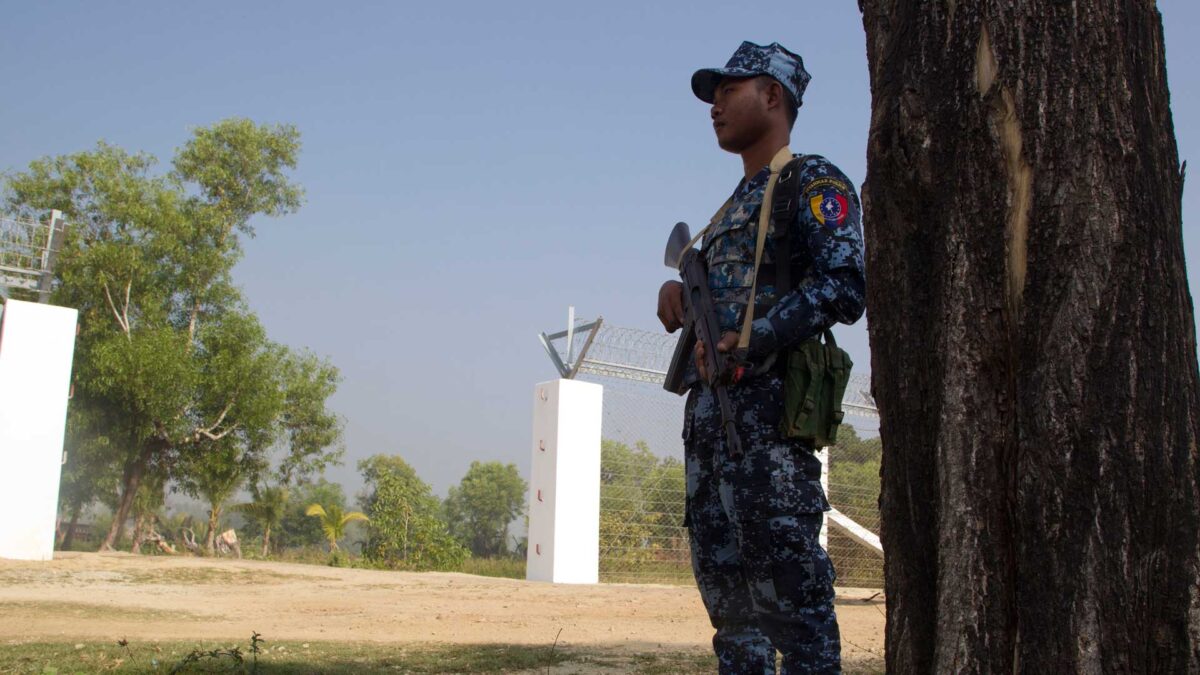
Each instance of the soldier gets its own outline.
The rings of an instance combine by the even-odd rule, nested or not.
[[[695,578],[716,633],[713,642],[721,673],[774,673],[776,650],[782,652],[784,673],[840,673],[840,638],[833,605],[835,572],[818,539],[824,511],[830,509],[819,480],[821,468],[811,443],[784,437],[780,431],[784,392],[782,369],[786,352],[838,322],[853,324],[863,313],[865,285],[859,199],[846,176],[823,157],[808,155],[798,176],[802,187],[799,213],[789,226],[791,288],[775,288],[775,239],[769,232],[755,286],[755,261],[759,213],[772,165],[790,158],[785,150],[809,77],[799,56],[774,43],[765,47],[744,41],[724,68],[701,69],[692,76],[693,93],[711,106],[711,116],[719,147],[741,156],[745,175],[710,225],[702,245],[712,295],[723,333],[717,351],[728,352],[736,346],[752,287],[756,288],[748,354],[751,371],[728,389],[744,454],[730,456],[712,389],[702,382],[703,373],[691,374],[683,431],[687,477],[687,518]],[[681,284],[670,280],[659,289],[658,316],[669,333],[679,329],[683,320]],[[709,346],[698,344],[696,355]]]

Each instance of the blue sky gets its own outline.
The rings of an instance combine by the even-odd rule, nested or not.
[[[778,41],[801,54],[814,77],[791,144],[794,150],[827,155],[858,183],[863,180],[870,102],[861,19],[853,3],[589,3],[540,2],[298,3],[20,3],[7,0],[0,29],[0,78],[8,92],[0,113],[0,170],[20,170],[34,158],[91,148],[98,139],[157,155],[164,165],[193,128],[231,116],[295,124],[305,145],[295,179],[307,189],[306,205],[295,216],[260,220],[235,276],[274,339],[330,357],[345,377],[333,405],[346,419],[347,463],[329,476],[356,487],[355,460],[377,453],[400,453],[442,494],[476,458],[528,465],[532,386],[556,376],[535,335],[564,326],[567,306],[619,325],[660,331],[654,315],[656,288],[671,274],[661,263],[666,235],[674,222],[704,223],[740,177],[741,161],[715,147],[705,105],[693,98],[687,82],[693,69],[721,65],[741,40]],[[1162,1],[1175,123],[1182,159],[1200,155],[1194,120],[1200,107],[1200,76],[1188,68],[1200,50],[1192,37],[1200,10],[1189,0]],[[1184,199],[1186,252],[1193,264],[1200,254],[1200,235],[1185,223],[1200,205],[1193,180]],[[865,323],[838,333],[858,364],[869,364]]]

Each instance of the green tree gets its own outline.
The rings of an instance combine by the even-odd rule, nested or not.
[[[287,507],[289,492],[287,488],[281,485],[262,487],[256,485],[252,490],[252,501],[233,505],[233,510],[242,514],[261,528],[262,536],[262,545],[261,554],[264,558],[270,555],[271,538],[272,530],[278,527],[284,516]]]
[[[233,308],[218,315],[220,319],[208,321],[197,333],[197,345],[211,355],[203,361],[196,392],[198,408],[208,412],[223,429],[199,429],[191,442],[191,451],[184,455],[176,472],[180,488],[191,496],[207,500],[210,505],[210,517],[205,539],[205,548],[211,555],[223,504],[246,482],[256,483],[268,467],[267,453],[278,441],[292,438],[284,432],[288,423],[289,389],[312,386],[302,378],[309,372],[296,370],[293,356],[283,347],[270,343],[256,317],[243,309]],[[301,467],[328,462],[332,456],[308,445],[290,443],[284,462],[299,462]],[[241,421],[236,426],[224,426],[223,421],[230,416]],[[322,398],[318,404],[324,416],[324,403]]]
[[[318,522],[305,514],[308,504],[319,503],[328,511],[334,509],[346,510],[347,501],[342,484],[329,482],[323,477],[313,483],[303,483],[290,490],[284,514],[279,525],[277,542],[280,547],[311,547],[318,546],[324,542],[325,538]]]
[[[215,538],[220,528],[225,503],[240,489],[248,472],[247,463],[255,461],[234,444],[228,443],[212,449],[185,462],[181,467],[181,489],[190,496],[205,501],[209,506],[205,535],[204,550],[207,555],[215,555]]]
[[[140,485],[131,507],[131,514],[134,520],[134,527],[131,544],[131,552],[140,554],[142,545],[150,534],[155,531],[158,518],[165,504],[165,485],[158,474],[152,474]]]
[[[507,554],[508,524],[524,513],[526,485],[515,464],[473,461],[458,487],[451,487],[443,507],[451,533],[476,556],[485,557]]]
[[[102,417],[103,410],[95,407],[90,408],[73,405],[67,410],[71,421],[67,426],[67,434],[65,440],[66,460],[62,467],[59,495],[59,518],[66,518],[66,523],[60,523],[58,545],[61,550],[69,550],[73,544],[74,532],[84,510],[102,497],[117,493],[120,474],[111,461],[112,450],[107,432],[110,425]]]
[[[344,450],[342,446],[342,420],[327,408],[327,401],[336,391],[340,378],[338,369],[329,362],[307,351],[285,350],[276,364],[283,384],[283,401],[282,414],[279,420],[287,450],[277,470],[279,481],[285,485],[296,485],[308,481],[313,475],[321,473],[329,464],[339,463]]]
[[[359,498],[364,511],[370,516],[369,536],[364,555],[375,564],[387,567],[409,569],[458,569],[468,554],[467,550],[454,539],[440,513],[440,504],[429,485],[419,478],[411,466],[399,456],[376,455],[359,462],[358,466],[364,477],[365,487]]]
[[[359,511],[345,512],[336,506],[327,511],[321,504],[313,503],[306,508],[306,516],[319,518],[320,525],[329,545],[330,554],[338,550],[338,541],[344,537],[346,529],[349,523],[357,521],[369,521],[368,517]]]
[[[683,521],[685,494],[685,475],[683,463],[673,458],[657,458],[644,441],[637,441],[633,447],[610,439],[603,439],[601,445],[601,491],[600,546],[602,553],[602,572],[618,573],[642,566],[653,561],[671,561],[672,569],[686,563],[686,543]]]
[[[862,439],[852,427],[843,424],[838,433],[839,440],[836,446],[830,449],[829,485],[829,498],[832,505],[875,533],[879,533],[879,510],[881,447],[880,438]]]
[[[341,423],[323,408],[336,380],[336,370],[306,355],[288,356],[266,341],[231,281],[230,272],[241,255],[239,234],[251,235],[250,219],[256,215],[280,216],[298,209],[301,193],[284,173],[294,166],[300,145],[295,128],[231,119],[200,129],[176,154],[171,172],[152,176],[153,158],[100,143],[94,151],[38,160],[5,181],[5,202],[10,213],[35,218],[51,208],[61,209],[71,225],[56,270],[55,302],[79,308],[81,330],[76,349],[76,396],[69,425],[88,417],[106,420],[107,462],[120,471],[120,496],[102,548],[111,549],[119,537],[140,484],[150,471],[162,480],[177,478],[181,464],[196,470],[209,455],[227,477],[233,456],[255,459],[282,432],[291,442],[292,458],[284,463],[299,475],[316,469],[337,454],[323,452],[338,440]],[[271,360],[284,360],[283,377],[257,377]]]

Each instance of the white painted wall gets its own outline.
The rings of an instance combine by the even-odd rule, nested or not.
[[[527,579],[560,583],[597,583],[599,563],[600,481],[600,455],[603,387],[597,384],[562,379],[535,385],[533,407],[533,426],[527,566]]]
[[[58,496],[77,317],[77,310],[8,299],[0,316],[0,513],[8,515],[0,519],[0,558],[31,560],[50,560],[53,556]]]

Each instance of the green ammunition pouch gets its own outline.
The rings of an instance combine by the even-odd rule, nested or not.
[[[809,339],[779,358],[784,361],[784,415],[780,425],[783,437],[807,440],[817,448],[834,445],[843,417],[842,402],[853,365],[847,353],[838,347],[830,329],[824,331],[822,341],[819,336]],[[800,170],[810,157],[806,155],[791,160],[781,169],[775,190],[763,203],[770,203],[776,247],[775,284],[780,296],[792,288],[793,260],[789,225],[795,221],[801,202]],[[762,260],[756,257],[756,276]]]
[[[849,355],[838,347],[830,331],[825,329],[823,344],[819,337],[808,339],[786,355],[786,370],[784,376],[784,414],[781,424],[781,432],[784,437],[811,441],[816,448],[835,445],[838,430],[844,418],[842,403],[853,365]]]

